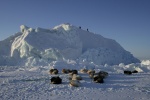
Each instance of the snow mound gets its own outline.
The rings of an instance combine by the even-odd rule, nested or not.
[[[17,65],[30,66],[50,65],[53,61],[61,61],[68,60],[68,59],[76,61],[76,59],[78,63],[85,61],[90,62],[88,63],[103,64],[101,65],[107,64],[112,65],[122,63],[126,64],[140,62],[138,59],[134,58],[132,54],[129,52],[123,49],[116,41],[111,39],[105,38],[103,36],[86,31],[79,28],[68,23],[64,24],[62,24],[51,29],[36,28],[36,29],[31,28],[21,24],[20,28],[21,32],[16,33],[15,35],[8,38],[2,41],[0,41],[0,57],[1,55],[0,61],[0,65],[9,65],[13,66]]]
[[[143,60],[141,63],[141,64],[146,65],[150,65],[150,60]]]

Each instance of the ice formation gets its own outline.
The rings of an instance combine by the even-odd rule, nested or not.
[[[37,66],[44,65],[50,65],[51,62],[56,61],[61,61],[70,59],[71,60],[75,60],[78,62],[87,62],[91,63],[92,62],[96,64],[106,64],[113,65],[121,63],[127,64],[132,63],[140,62],[139,60],[134,57],[131,53],[125,50],[114,40],[106,38],[98,34],[95,34],[91,32],[86,31],[77,27],[67,23],[68,24],[62,24],[53,28],[54,29],[48,29],[38,28],[34,29],[21,24],[20,28],[21,32],[19,32],[12,36],[2,41],[0,41],[0,57],[1,55],[0,61],[0,65],[13,65],[11,66],[18,65],[32,66],[39,65]]]

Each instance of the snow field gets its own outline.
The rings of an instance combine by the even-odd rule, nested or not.
[[[124,67],[120,67],[121,65],[123,66],[123,64],[113,66],[106,65],[102,67],[95,66],[94,70],[97,71],[103,70],[108,72],[109,76],[105,79],[103,84],[98,83],[94,83],[89,77],[87,74],[80,73],[78,74],[82,76],[83,80],[80,81],[81,85],[80,87],[70,87],[69,85],[68,74],[62,74],[60,69],[58,74],[62,79],[62,84],[57,85],[53,84],[50,84],[50,78],[56,75],[50,75],[49,72],[50,66],[38,66],[34,67],[16,66],[0,66],[0,96],[1,100],[42,100],[40,99],[47,100],[59,100],[57,99],[66,100],[111,100],[149,100],[150,96],[150,82],[149,78],[150,72],[148,71],[148,67],[150,67],[150,65],[146,65],[140,64],[142,65],[138,67],[143,71],[141,72],[130,75],[125,75],[123,74],[123,70],[127,67],[128,69],[132,69],[126,66],[135,67],[132,65],[138,65],[136,64],[128,65],[124,65]],[[53,66],[54,68],[57,66]],[[58,65],[57,68],[60,67]],[[114,68],[109,68],[112,67]]]

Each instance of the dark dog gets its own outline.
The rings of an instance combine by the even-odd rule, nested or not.
[[[104,71],[100,71],[98,74],[98,76],[103,77],[101,78],[106,78],[108,75],[108,73]]]
[[[69,72],[72,76],[74,74],[78,74],[78,71],[76,70],[72,70]]]
[[[137,72],[139,71],[136,70],[132,71],[132,73],[139,73]]]
[[[97,83],[104,83],[103,77],[97,76],[96,75],[93,79],[94,82]]]
[[[61,84],[62,83],[62,79],[61,78],[57,76],[58,77],[53,77],[50,79],[52,84]]]
[[[78,71],[76,70],[72,70],[72,74],[78,74]]]
[[[131,71],[124,71],[124,74],[129,75],[133,74],[132,73]]]

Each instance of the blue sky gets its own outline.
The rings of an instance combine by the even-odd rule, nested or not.
[[[64,23],[70,23],[76,26],[80,26],[84,29],[89,29],[89,31],[99,34],[105,37],[110,38],[115,40],[128,51],[130,51],[135,57],[142,58],[150,58],[150,0],[0,0],[0,40],[3,40],[9,36],[14,34],[19,31],[20,31],[19,26],[23,24],[34,28],[38,27],[47,28],[52,28],[57,25]]]

